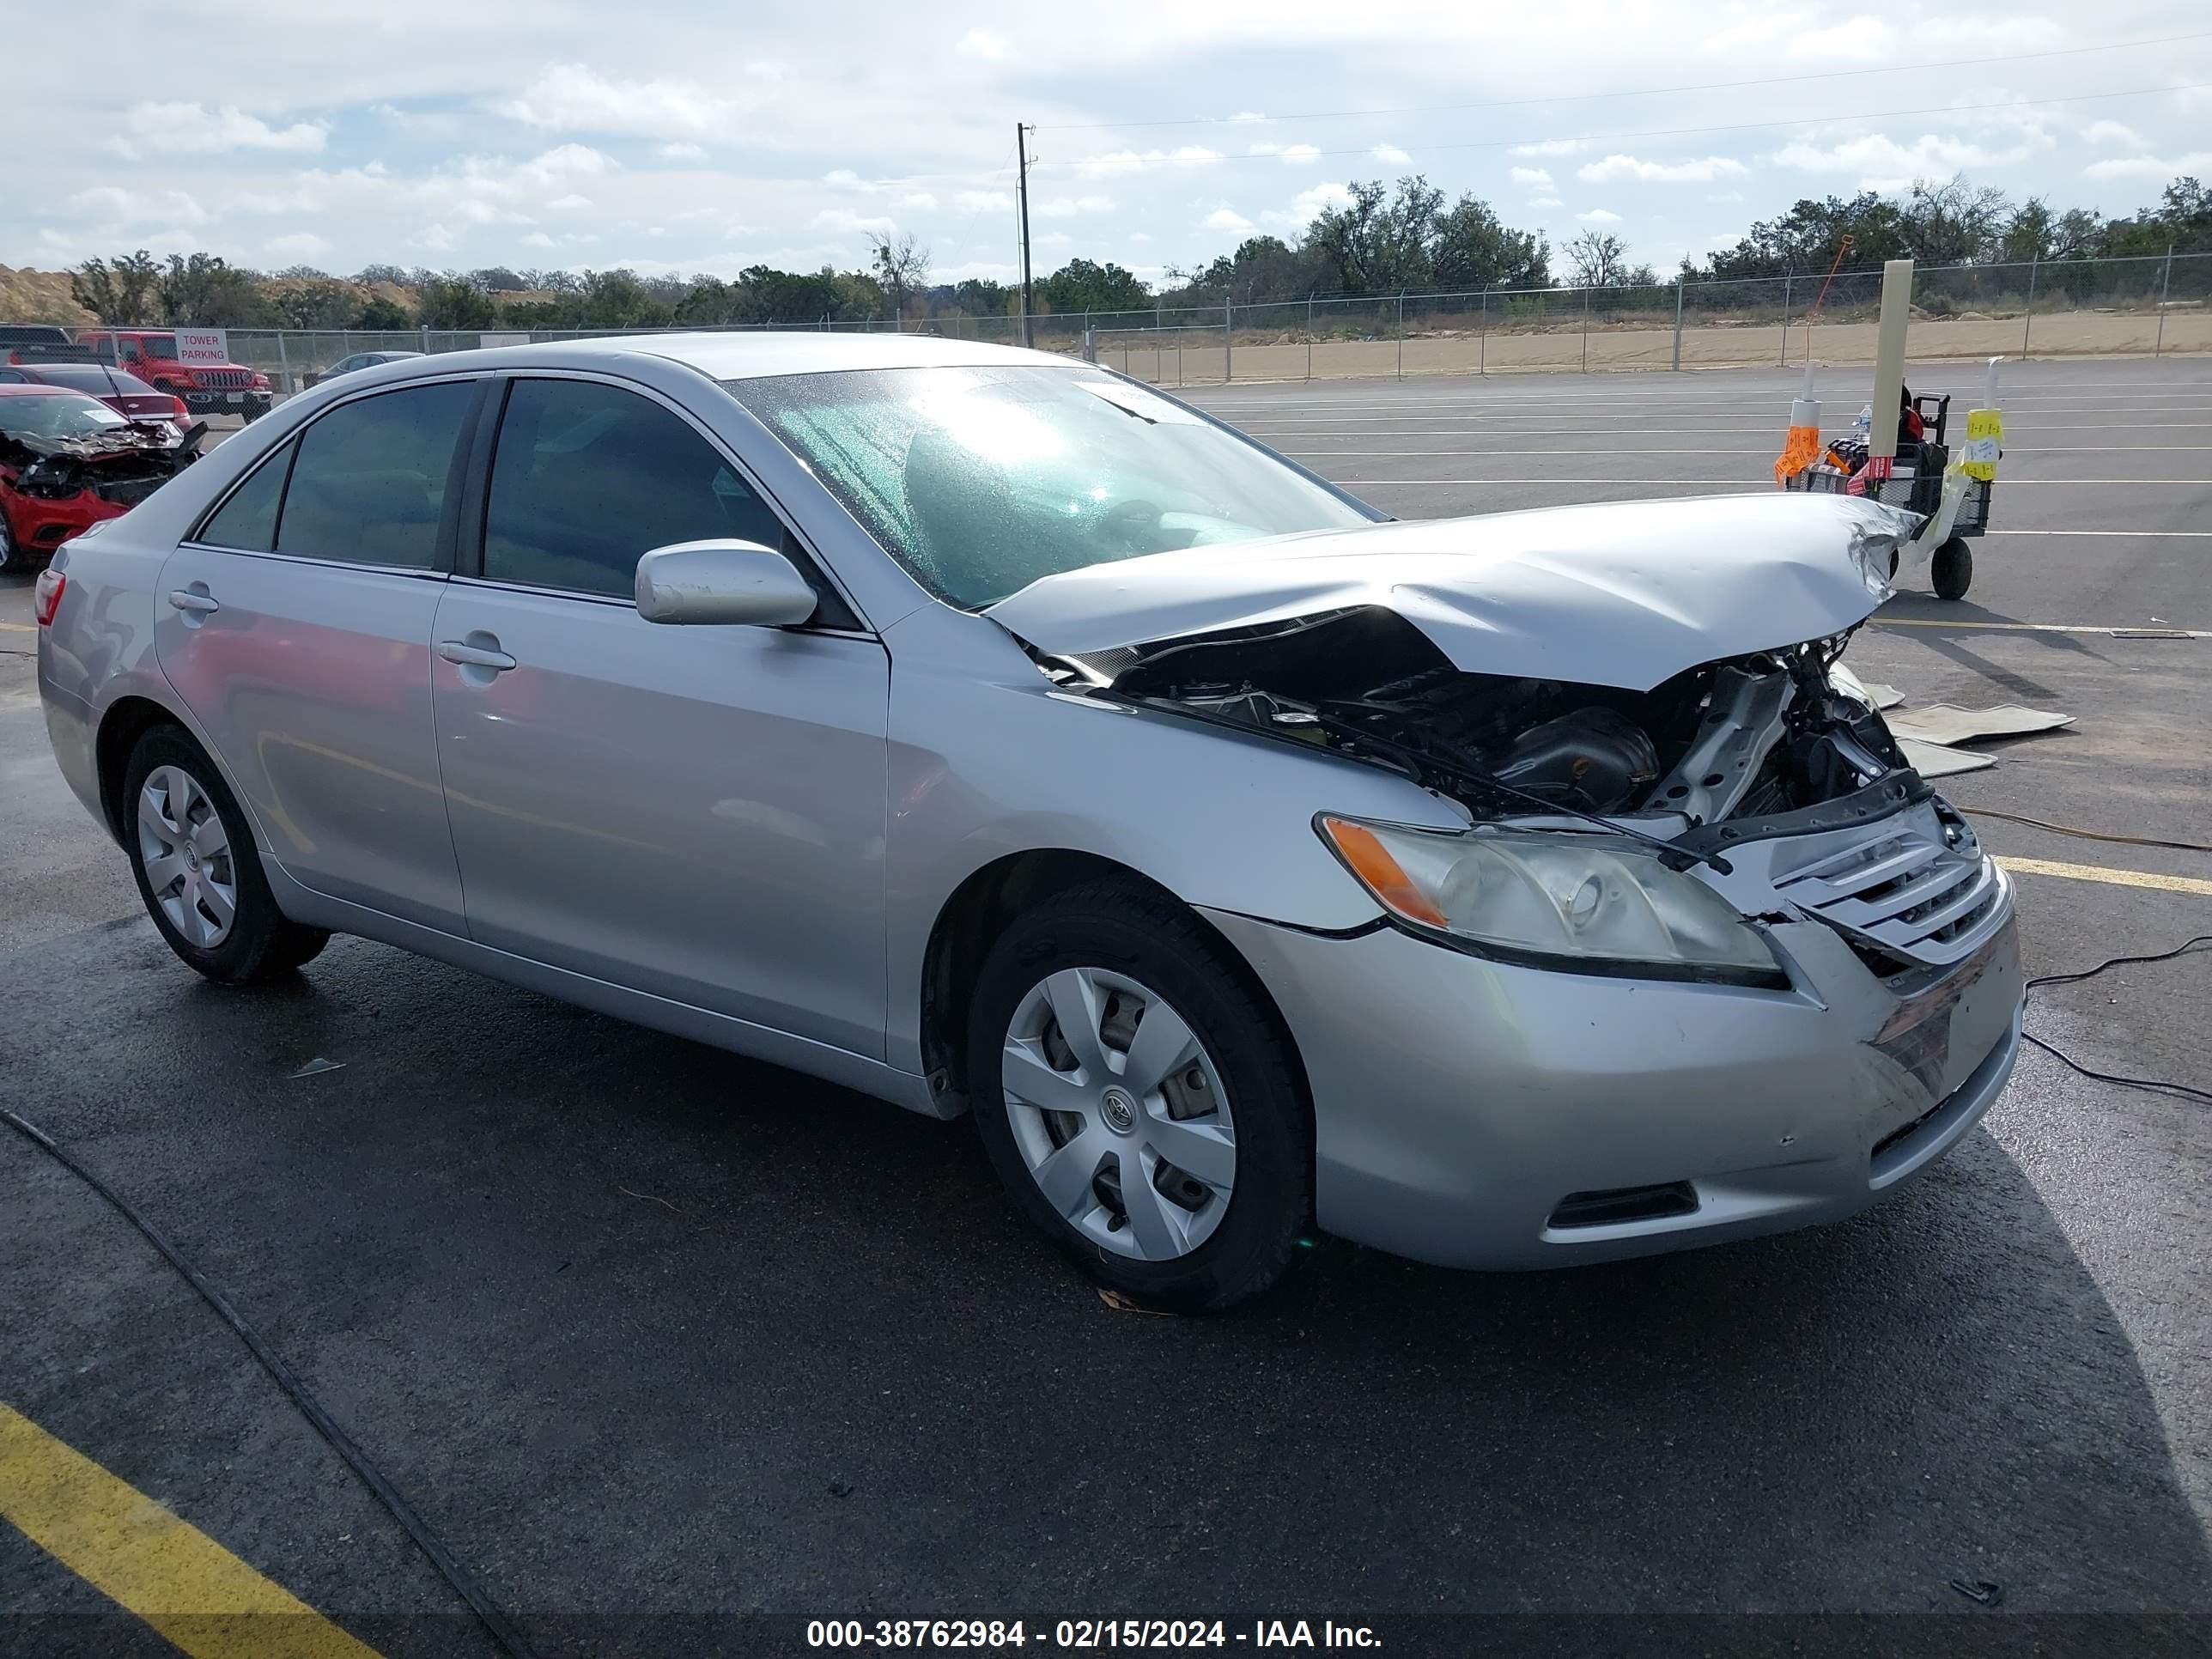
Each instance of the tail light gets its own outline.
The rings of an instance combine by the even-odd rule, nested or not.
[[[66,576],[62,570],[49,566],[38,575],[33,587],[33,608],[37,623],[42,627],[52,625],[66,585]]]
[[[173,418],[181,424],[188,420],[190,416],[189,407],[183,398],[172,395],[171,401],[173,405]]]

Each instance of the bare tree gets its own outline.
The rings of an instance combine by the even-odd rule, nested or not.
[[[871,233],[869,240],[872,251],[873,274],[890,303],[893,319],[902,318],[909,297],[927,286],[931,265],[931,252],[909,233],[885,235]]]
[[[1626,247],[1617,236],[1588,228],[1570,240],[1563,250],[1568,263],[1572,287],[1595,287],[1617,285],[1622,280],[1626,262]]]

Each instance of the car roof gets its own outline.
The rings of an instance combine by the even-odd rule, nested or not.
[[[792,374],[918,367],[1066,366],[1077,361],[1054,354],[914,333],[792,331],[744,331],[644,333],[574,338],[416,358],[417,365],[431,370],[496,366],[518,368],[534,362],[574,364],[593,357],[653,356],[686,365],[719,381]]]
[[[73,388],[41,383],[0,383],[0,397],[46,397],[75,398],[94,402],[98,401]]]

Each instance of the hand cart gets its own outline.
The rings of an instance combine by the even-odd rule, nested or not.
[[[1952,469],[1948,423],[1950,395],[1925,394],[1911,399],[1924,430],[1918,441],[1901,435],[1888,477],[1869,478],[1866,440],[1858,437],[1831,441],[1815,462],[1784,482],[1785,489],[1863,495],[1921,515],[1925,522],[1911,544],[1893,557],[1892,574],[1894,578],[1904,553],[1929,555],[1931,585],[1936,597],[1948,601],[1964,598],[1972,582],[1973,562],[1968,539],[1984,534],[1989,524],[1995,481]]]

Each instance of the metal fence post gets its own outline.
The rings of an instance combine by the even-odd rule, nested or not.
[[[1672,354],[1672,369],[1677,372],[1680,371],[1685,290],[1687,283],[1679,275],[1675,284],[1677,290]]]
[[[1486,346],[1488,299],[1488,289],[1486,286],[1482,292],[1480,321],[1479,330],[1479,355],[1478,371],[1480,374],[1486,375]]]
[[[2154,353],[2154,357],[2162,355],[2163,330],[2169,295],[2173,249],[2171,241],[2165,256]]]
[[[1590,289],[1585,285],[1583,290],[1584,299],[1581,372],[1586,374],[1588,368],[1588,352],[1590,305]]]
[[[1401,289],[1397,298],[1396,357],[1396,378],[1403,380],[1403,348],[1405,334],[1404,293]]]
[[[276,331],[276,342],[279,361],[280,377],[285,394],[289,396],[295,389],[292,385],[283,330]]]
[[[1780,360],[1781,366],[1787,367],[1787,341],[1790,330],[1790,316],[1791,289],[1793,278],[1791,273],[1785,273],[1782,313],[1782,349]]]
[[[1233,302],[1224,301],[1224,383],[1233,380]]]
[[[421,351],[426,356],[430,354],[430,345],[429,342],[430,328],[425,324],[421,326]]]
[[[2039,266],[2039,254],[2032,256],[2030,278],[2023,318],[2023,332],[2021,356],[2024,361],[2027,356],[2033,306]]]

